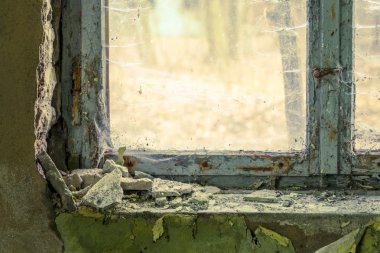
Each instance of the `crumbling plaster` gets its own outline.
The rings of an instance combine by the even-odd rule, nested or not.
[[[42,69],[51,63],[42,54],[39,58],[39,52],[51,52],[51,48],[47,47],[49,32],[48,25],[41,25],[41,10],[42,6],[48,7],[50,2],[46,0],[1,0],[0,5],[0,86],[0,217],[0,252],[62,252],[62,243],[54,229],[54,215],[51,202],[48,198],[48,190],[46,182],[36,169],[35,158],[35,142],[34,121],[35,117],[34,106],[37,96],[36,69],[39,65],[39,80],[53,79],[51,72],[40,73]],[[43,83],[46,88],[51,84],[44,81]],[[40,49],[41,41],[47,42]],[[51,120],[52,116],[46,116],[46,120]],[[49,18],[43,14],[43,19]],[[37,142],[37,146],[41,145]]]

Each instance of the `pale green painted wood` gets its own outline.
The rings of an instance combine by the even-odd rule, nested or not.
[[[73,119],[73,77],[74,69],[80,67],[81,49],[81,2],[77,0],[62,0],[62,59],[61,57],[62,64],[61,80],[62,86],[61,94],[62,100],[62,115],[65,125],[66,133],[61,133],[66,135],[66,147],[68,168],[80,168],[80,159],[82,151],[82,139],[77,137],[82,135],[82,131],[81,127],[74,124]]]
[[[103,154],[104,149],[110,146],[109,117],[107,108],[108,104],[105,69],[105,52],[102,47],[105,42],[105,15],[102,11],[105,0],[63,0],[63,37],[62,46],[63,50],[62,65],[62,96],[63,100],[62,105],[63,116],[67,131],[67,139],[68,169],[97,167]]]
[[[320,174],[338,174],[338,133],[339,85],[337,76],[333,75],[325,75],[321,80],[317,93],[319,104],[320,138]],[[340,0],[330,0],[328,1],[321,1],[321,46],[321,55],[320,68],[334,68],[339,66],[340,44]]]
[[[82,16],[81,29],[82,33],[81,56],[81,86],[82,92],[81,96],[82,116],[82,144],[81,167],[94,167],[98,166],[103,155],[105,149],[111,146],[110,139],[110,134],[109,117],[107,108],[108,104],[105,67],[106,62],[105,55],[105,50],[102,49],[105,44],[105,15],[102,9],[105,5],[105,0],[82,0]]]
[[[320,0],[308,0],[307,17],[308,15],[308,51],[307,58],[308,71],[307,88],[307,123],[308,121],[307,130],[307,145],[309,164],[309,173],[312,175],[319,175],[319,165],[320,161],[319,158],[320,154],[319,131],[319,123],[318,116],[319,110],[317,98],[317,90],[315,85],[315,81],[313,77],[313,68],[320,66],[321,50],[320,36],[321,32],[320,4]]]

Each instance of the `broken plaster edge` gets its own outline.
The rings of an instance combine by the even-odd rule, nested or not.
[[[47,150],[47,140],[48,134],[52,126],[56,121],[56,112],[52,105],[53,94],[57,83],[57,79],[54,64],[54,44],[56,31],[54,30],[52,21],[53,19],[53,8],[50,0],[42,0],[41,17],[41,23],[43,32],[42,39],[39,49],[39,62],[36,70],[37,90],[37,96],[34,107],[35,116],[34,123],[34,131],[36,139],[34,145],[35,151],[35,155]],[[44,172],[40,166],[37,166],[40,174],[44,177]]]

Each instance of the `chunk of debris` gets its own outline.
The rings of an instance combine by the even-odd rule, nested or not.
[[[161,207],[165,206],[167,203],[168,205],[168,201],[166,197],[159,197],[155,199],[155,202],[156,206]]]
[[[153,181],[154,177],[149,174],[148,174],[144,172],[139,171],[135,171],[135,172],[134,178],[136,179],[140,179],[145,178],[152,179]]]
[[[211,194],[217,194],[221,192],[221,189],[215,186],[205,186],[203,190],[203,192]]]
[[[83,179],[77,174],[76,173],[74,174],[70,174],[64,177],[63,177],[66,184],[66,185],[71,186],[69,185],[73,186],[76,190],[82,189],[81,188],[83,182]]]
[[[282,204],[283,207],[289,207],[294,203],[290,200],[284,200]]]
[[[72,193],[74,197],[78,199],[83,197],[88,192],[91,187],[92,186],[88,186],[78,191],[73,191]]]
[[[357,252],[358,245],[362,238],[365,231],[365,227],[361,229],[357,229],[348,234],[336,241],[316,251],[315,253],[328,253],[333,252],[346,253]]]
[[[140,179],[126,178],[122,178],[120,183],[123,190],[129,190],[144,191],[151,190],[153,185],[153,181],[151,179],[145,178]]]
[[[120,185],[120,180],[122,176],[121,170],[115,170],[108,174],[107,174],[94,185],[87,193],[82,200],[82,204],[99,209],[104,209],[122,201],[123,194],[123,190]]]
[[[119,169],[122,173],[122,177],[129,177],[129,173],[127,168],[121,165],[118,165],[115,161],[111,160],[106,160],[103,166],[103,173],[109,173],[113,171],[115,169]]]
[[[256,247],[260,247],[259,252],[275,252],[290,253],[294,253],[296,252],[293,246],[291,241],[287,238],[273,231],[268,229],[261,226],[260,226],[255,230],[255,234],[257,241]],[[266,249],[263,251],[261,250]],[[254,252],[256,252],[255,249]]]
[[[154,198],[161,197],[176,197],[181,196],[185,194],[189,194],[193,191],[192,186],[192,185],[175,181],[165,180],[157,178],[153,181],[152,195]]]
[[[271,203],[278,203],[279,201],[279,197],[277,197],[277,193],[275,191],[265,190],[257,190],[259,191],[255,191],[250,194],[243,197],[244,201],[252,202]]]
[[[72,175],[77,174],[80,176],[83,181],[82,186],[82,188],[84,188],[88,186],[91,186],[97,183],[103,176],[102,169],[76,169],[71,172]]]
[[[199,192],[194,192],[191,197],[188,201],[188,202],[193,209],[196,210],[206,210],[208,207],[209,197],[210,195],[205,193]]]
[[[183,201],[181,197],[177,197],[175,198],[168,203],[171,208],[176,208],[182,205],[183,203]]]
[[[63,209],[70,211],[74,211],[76,210],[76,206],[71,192],[68,187],[65,183],[60,173],[55,164],[47,153],[48,152],[44,151],[37,155],[37,158],[43,169],[45,173],[46,178],[48,181],[52,186],[56,192],[60,195]]]

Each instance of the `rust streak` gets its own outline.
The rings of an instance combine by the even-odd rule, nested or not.
[[[81,67],[80,63],[76,63],[73,67],[73,77],[72,75],[73,82],[73,86],[72,93],[73,97],[72,108],[72,124],[75,125],[80,125],[80,105],[81,85]]]
[[[201,171],[212,169],[213,169],[212,163],[211,165],[207,160],[203,160],[199,162],[199,167]]]
[[[261,171],[265,172],[269,171],[273,171],[275,169],[272,167],[258,167],[248,166],[245,166],[237,168],[240,170],[247,171]]]

